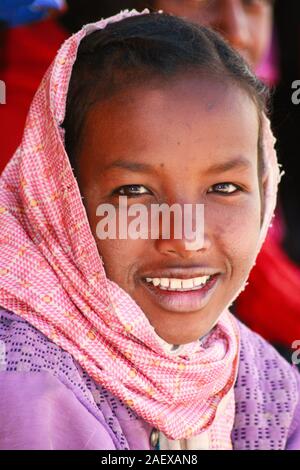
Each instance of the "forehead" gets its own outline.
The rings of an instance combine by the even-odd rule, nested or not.
[[[187,76],[178,78],[167,83],[150,83],[134,88],[127,89],[107,100],[99,102],[91,108],[85,121],[82,142],[83,152],[96,150],[97,164],[107,164],[106,160],[128,156],[135,158],[148,158],[153,161],[159,157],[165,164],[172,163],[177,158],[186,158],[204,155],[212,158],[225,154],[256,153],[259,129],[258,112],[254,103],[244,90],[231,83]]]

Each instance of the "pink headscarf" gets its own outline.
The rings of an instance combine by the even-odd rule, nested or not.
[[[196,341],[182,346],[172,353],[166,349],[164,341],[157,335],[144,313],[129,295],[106,277],[103,264],[91,231],[76,179],[64,147],[64,133],[60,126],[64,119],[69,81],[80,41],[88,34],[109,24],[140,13],[125,11],[111,18],[87,25],[63,44],[54,62],[46,74],[34,99],[27,120],[22,142],[0,178],[0,305],[25,319],[75,358],[94,380],[101,384],[148,422],[172,439],[186,438],[211,430],[213,438],[211,448],[231,448],[230,434],[234,417],[234,400],[233,387],[238,367],[239,345],[239,328],[228,307],[234,299],[224,309],[215,327],[203,343]],[[268,175],[265,194],[265,213],[257,254],[262,245],[274,211],[279,174],[272,136],[266,119],[265,124],[266,141],[265,159]],[[244,282],[236,296],[245,286]]]

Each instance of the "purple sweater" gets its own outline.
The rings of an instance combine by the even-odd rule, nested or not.
[[[57,449],[122,450],[135,449],[146,450],[153,449],[151,442],[152,427],[108,391],[94,382],[73,358],[23,319],[13,313],[0,309],[0,449]],[[241,333],[241,354],[238,375],[235,388],[236,411],[232,439],[234,450],[255,449],[300,449],[300,375],[295,367],[291,366],[264,340],[239,322]]]

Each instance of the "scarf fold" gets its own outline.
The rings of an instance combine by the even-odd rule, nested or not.
[[[185,439],[210,430],[211,448],[231,448],[230,434],[234,415],[234,400],[233,387],[238,368],[239,352],[239,328],[228,308],[234,299],[227,305],[210,334],[202,342],[196,341],[179,347],[173,351],[167,350],[163,341],[156,333],[141,309],[127,293],[106,277],[104,267],[91,231],[77,182],[64,147],[64,133],[61,127],[64,117],[69,82],[80,41],[88,34],[107,25],[141,13],[126,10],[115,16],[86,26],[63,44],[37,91],[29,112],[21,144],[0,177],[0,305],[25,319],[75,358],[91,377],[120,399],[136,413],[171,439]],[[264,157],[268,175],[265,187],[265,212],[257,253],[263,243],[275,208],[277,188],[280,178],[272,135],[265,117],[265,148]],[[234,298],[244,289],[244,283]]]

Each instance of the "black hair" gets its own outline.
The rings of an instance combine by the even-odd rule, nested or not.
[[[116,23],[109,24],[105,29],[94,32],[84,38],[80,43],[69,86],[64,124],[66,149],[76,174],[76,153],[80,145],[80,138],[86,114],[93,103],[112,96],[122,88],[145,83],[153,78],[168,82],[173,78],[188,71],[231,82],[244,90],[256,104],[260,120],[267,103],[267,89],[251,71],[246,63],[238,53],[231,48],[222,37],[210,29],[169,14],[151,13],[128,18]],[[259,157],[259,174],[263,173],[263,159]],[[261,136],[258,143],[260,156],[261,152]]]

